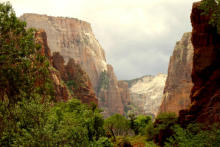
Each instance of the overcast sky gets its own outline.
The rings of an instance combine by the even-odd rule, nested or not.
[[[143,76],[144,75],[154,75],[158,73],[167,73],[169,59],[175,45],[176,41],[180,40],[184,32],[191,32],[190,16],[192,5],[192,3],[199,0],[9,0],[12,4],[18,16],[22,15],[24,13],[34,13],[45,14],[53,16],[66,16],[76,18],[87,21],[92,24],[93,31],[105,51],[108,63],[112,64],[118,79],[131,79]],[[0,0],[2,2],[7,0]]]

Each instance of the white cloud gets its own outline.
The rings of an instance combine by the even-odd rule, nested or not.
[[[167,72],[169,57],[172,52],[175,42],[179,40],[184,32],[191,31],[190,20],[190,13],[192,5],[195,0],[10,0],[18,15],[25,13],[37,13],[55,16],[67,16],[81,19],[90,22],[97,37],[106,52],[107,59],[114,67],[119,79],[128,79],[147,74],[155,74],[159,72]]]

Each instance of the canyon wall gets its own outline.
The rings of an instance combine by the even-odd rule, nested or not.
[[[168,71],[168,77],[167,77],[165,86],[163,94],[163,101],[160,107],[159,112],[159,113],[168,112],[173,112],[177,114],[178,115],[180,110],[188,108],[190,104],[190,93],[193,85],[191,77],[193,60],[193,48],[191,40],[191,33],[185,33],[180,41],[177,42],[172,55],[170,58],[169,66]]]
[[[49,59],[50,63],[50,68],[49,66],[50,74],[54,87],[54,91],[55,101],[65,101],[73,97],[80,99],[83,103],[85,103],[89,104],[92,102],[98,105],[98,101],[92,88],[91,85],[89,78],[86,73],[82,70],[80,66],[75,63],[73,59],[69,60],[67,65],[64,65],[64,60],[62,56],[58,53],[54,53],[52,57],[51,54],[50,49],[47,43],[47,36],[45,31],[43,30],[38,30],[35,34],[35,38],[37,43],[41,45],[41,49],[40,51],[42,55],[47,57]]]
[[[50,67],[49,69],[50,73],[50,77],[51,77],[54,89],[55,102],[56,101],[66,101],[71,98],[70,92],[69,92],[67,87],[66,86],[63,82],[60,75],[60,72],[56,70],[52,67],[52,60],[50,48],[48,47],[47,38],[46,32],[43,30],[39,30],[35,33],[35,37],[36,43],[37,43],[41,45],[41,49],[39,50],[41,54],[42,55],[46,57],[47,57],[50,62]]]
[[[48,45],[50,48],[52,53],[58,53],[64,58],[62,59],[57,57],[58,62],[62,62],[62,64],[71,66],[67,63],[72,59],[73,59],[75,63],[81,66],[83,70],[87,73],[91,81],[91,85],[97,96],[99,100],[99,106],[104,109],[105,116],[112,115],[110,114],[117,113],[124,114],[124,106],[123,102],[128,103],[122,100],[122,92],[119,87],[117,79],[111,66],[107,64],[104,51],[92,32],[91,25],[88,23],[77,19],[71,18],[57,17],[53,17],[44,15],[32,14],[25,14],[20,17],[21,20],[27,21],[27,28],[33,27],[39,29],[44,29],[47,34]],[[60,72],[62,73],[61,76],[64,76],[68,73],[65,73],[65,69],[61,64]]]
[[[192,76],[192,80],[194,84],[191,93],[191,106],[189,109],[180,111],[180,115],[179,119],[180,123],[185,124],[193,122],[196,122],[208,124],[212,124],[220,121],[220,61],[220,36],[217,32],[217,28],[212,26],[209,22],[210,21],[210,17],[206,15],[201,15],[202,11],[199,7],[201,2],[193,3],[193,6],[191,16],[191,21],[193,29],[192,32],[192,43],[194,47],[193,65]]]
[[[155,76],[146,76],[132,80],[126,81],[122,81],[127,83],[129,88],[130,98],[130,104],[129,109],[138,115],[139,114],[143,114],[152,115],[153,117],[156,116],[157,113],[162,101],[163,91],[165,84],[165,80],[166,82],[167,75],[163,74],[159,74]]]

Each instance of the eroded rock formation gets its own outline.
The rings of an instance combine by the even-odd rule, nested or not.
[[[75,97],[79,99],[84,103],[90,104],[92,102],[96,104],[98,104],[98,100],[97,100],[94,92],[92,89],[91,83],[87,74],[83,71],[79,65],[75,63],[73,59],[70,58],[67,65],[64,65],[64,60],[62,56],[58,53],[54,53],[53,57],[52,55],[51,57],[50,48],[48,47],[47,40],[47,36],[45,31],[44,30],[40,30],[35,33],[36,42],[40,44],[41,46],[41,51],[40,49],[41,54],[47,57],[51,63],[50,70],[50,74],[53,81],[53,83],[55,91],[55,97],[56,101],[65,101],[71,98],[71,97]]]
[[[66,80],[68,78],[68,74],[66,73],[66,69],[63,65],[67,65],[71,58],[74,59],[75,63],[80,65],[82,68],[88,75],[91,81],[91,85],[97,96],[99,100],[100,107],[104,109],[106,116],[111,114],[116,113],[124,114],[124,105],[123,103],[125,100],[124,95],[118,86],[118,82],[112,67],[106,63],[105,55],[104,51],[92,32],[91,25],[88,23],[77,19],[60,17],[53,17],[44,15],[32,14],[25,14],[19,18],[27,22],[27,27],[41,28],[45,30],[47,34],[48,44],[50,48],[52,53],[60,52],[61,57],[54,55],[54,65],[61,73],[61,77]],[[103,80],[103,74],[108,78],[108,82],[104,81],[104,84],[102,84]]]
[[[43,29],[46,31],[47,35],[48,44],[52,52],[59,52],[64,58],[66,64],[70,58],[74,59],[76,63],[80,64],[83,70],[88,74],[93,85],[95,90],[97,87],[97,83],[99,79],[99,75],[100,75],[102,71],[107,70],[107,66],[104,51],[95,37],[92,31],[91,26],[89,23],[76,19],[71,18],[57,17],[53,17],[44,15],[32,14],[24,14],[19,18],[27,22],[27,27],[33,27],[39,29]]]
[[[160,106],[162,101],[163,91],[165,84],[165,82],[167,75],[163,74],[159,74],[155,76],[146,76],[136,79],[128,81],[123,81],[127,83],[128,83],[131,102],[130,101],[130,106],[129,106],[132,111],[137,114],[146,114],[154,116],[157,114],[159,107]]]
[[[199,7],[201,2],[193,3],[193,6],[191,16],[191,21],[193,29],[192,32],[192,43],[194,47],[193,67],[192,74],[192,80],[194,84],[191,93],[191,105],[190,109],[180,111],[180,115],[179,120],[182,124],[186,124],[192,122],[198,122],[208,124],[212,124],[220,121],[220,61],[220,36],[216,28],[209,24],[210,17],[205,15],[201,15],[202,11]]]
[[[170,58],[169,66],[168,71],[168,77],[167,77],[165,86],[163,94],[163,101],[160,107],[159,113],[166,112],[173,112],[177,114],[178,115],[180,110],[188,108],[191,102],[190,97],[191,90],[193,85],[191,77],[193,60],[193,47],[191,41],[191,33],[185,33],[180,41],[176,43],[176,45],[172,55]]]
[[[53,83],[54,89],[55,102],[56,101],[65,101],[71,98],[71,96],[69,92],[67,87],[66,86],[63,82],[60,75],[60,72],[56,70],[55,70],[51,65],[49,69],[50,71],[50,75]],[[41,47],[40,51],[42,55],[47,57],[52,64],[52,62],[51,53],[47,43],[47,36],[45,31],[43,30],[38,30],[35,34],[35,38],[37,43],[41,45]]]

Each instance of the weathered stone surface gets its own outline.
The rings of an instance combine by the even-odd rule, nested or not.
[[[107,116],[111,115],[115,113],[124,114],[124,107],[122,103],[121,94],[118,86],[118,82],[113,70],[113,68],[111,65],[107,65],[107,72],[104,73],[106,74],[102,74],[107,78],[103,78],[107,80],[103,82],[105,83],[100,85],[100,86],[98,95],[100,107],[104,109],[104,113],[106,117]]]
[[[55,97],[56,101],[65,101],[71,98],[71,97],[75,97],[79,99],[84,103],[88,104],[92,102],[98,105],[98,101],[93,90],[92,89],[91,83],[87,74],[83,71],[79,65],[75,63],[73,59],[70,58],[67,65],[64,65],[64,60],[62,56],[58,53],[55,52],[51,58],[50,48],[48,47],[47,40],[47,36],[45,31],[44,30],[40,30],[35,33],[35,37],[37,44],[38,42],[41,46],[41,51],[40,49],[41,54],[45,56],[49,59],[51,63],[50,72],[51,78],[53,81],[54,88],[55,92]],[[74,87],[70,85],[68,85],[70,89],[70,93],[66,85],[70,81],[77,85],[77,87]]]
[[[99,98],[98,99],[103,101],[99,102],[101,108],[104,108],[106,116],[111,114],[116,113],[124,114],[124,107],[123,102],[125,102],[125,96],[119,88],[117,79],[115,75],[112,67],[107,65],[104,51],[95,37],[92,31],[91,26],[89,23],[76,19],[71,18],[57,17],[53,17],[44,15],[30,14],[25,14],[19,18],[27,22],[27,27],[42,28],[46,31],[48,38],[47,37],[49,47],[51,48],[51,52],[54,53],[59,52],[60,55],[54,54],[53,59],[53,63],[55,68],[60,71],[62,79],[68,81],[68,75],[65,68],[62,64],[67,64],[70,59],[74,59],[75,63],[80,65],[82,68],[88,75],[91,81],[91,85],[96,94]],[[101,80],[101,74],[106,71],[109,81],[106,85],[107,89],[103,89],[99,84]]]
[[[59,72],[52,67],[52,64],[49,69],[50,71],[50,75],[53,82],[54,90],[55,101],[65,101],[72,97],[71,96],[66,86],[63,82],[60,75],[60,72]],[[41,45],[41,47],[40,51],[42,55],[47,57],[50,61],[51,63],[52,61],[51,55],[50,51],[50,48],[48,47],[47,40],[47,36],[45,31],[43,30],[38,30],[35,34],[35,38],[37,43]]]
[[[72,96],[73,97],[75,97],[79,99],[84,103],[89,104],[93,102],[93,103],[98,104],[98,100],[96,97],[94,92],[89,78],[87,74],[81,69],[80,65],[76,64],[74,60],[75,59],[70,58],[67,64],[68,65],[64,65],[64,59],[58,52],[54,52],[53,54],[52,61],[54,68],[60,72],[62,79],[65,82],[69,89]]]
[[[146,76],[136,79],[128,81],[123,81],[128,83],[131,102],[130,103],[130,109],[136,114],[146,114],[154,116],[157,114],[159,107],[160,106],[162,101],[163,91],[165,84],[165,82],[167,75],[163,74],[159,74],[155,76]]]
[[[53,17],[44,15],[32,14],[24,14],[19,18],[27,22],[27,27],[33,27],[39,29],[43,29],[46,31],[47,35],[48,44],[50,48],[52,53],[55,52],[59,52],[64,58],[66,64],[70,58],[74,58],[75,62],[81,65],[82,69],[86,71],[90,78],[95,90],[97,86],[97,81],[99,80],[99,76],[102,71],[107,70],[107,66],[104,51],[95,37],[92,31],[91,26],[89,23],[76,19],[71,18],[57,17]]]
[[[220,121],[220,61],[220,36],[217,32],[216,28],[209,24],[210,17],[205,15],[201,15],[202,11],[203,10],[199,9],[200,2],[198,2],[193,4],[191,16],[192,28],[193,26],[192,35],[192,43],[194,47],[193,67],[192,76],[192,80],[194,84],[193,88],[191,92],[191,106],[188,110],[184,110],[180,111],[180,115],[179,119],[180,123],[185,124],[192,122],[196,122],[208,124],[219,123]]]
[[[124,107],[124,112],[127,113],[130,108],[129,107],[131,103],[130,94],[129,90],[128,83],[124,81],[119,81],[118,84],[119,89],[121,97],[122,103]]]
[[[191,33],[185,33],[180,41],[176,43],[176,45],[172,55],[170,58],[169,66],[168,71],[168,77],[167,77],[165,86],[163,94],[163,101],[160,107],[159,113],[166,112],[173,112],[177,114],[178,115],[180,110],[188,108],[190,104],[190,96],[191,90],[193,85],[191,77],[193,60],[193,48],[191,40]]]

